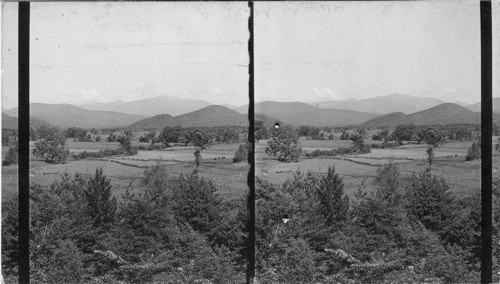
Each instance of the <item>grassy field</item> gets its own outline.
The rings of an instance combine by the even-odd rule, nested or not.
[[[184,174],[191,174],[195,168],[193,152],[194,147],[175,146],[164,150],[154,151],[139,151],[137,155],[122,157],[110,157],[102,159],[95,159],[75,160],[71,157],[67,159],[66,163],[54,165],[46,163],[30,154],[30,181],[42,185],[49,185],[60,177],[62,173],[66,172],[71,174],[78,173],[83,176],[89,177],[95,174],[96,169],[102,168],[105,175],[111,179],[115,196],[119,199],[124,190],[130,186],[139,188],[145,169],[157,165],[164,167],[172,178]],[[220,194],[227,199],[243,196],[248,193],[247,178],[249,167],[248,163],[233,163],[234,153],[240,144],[217,144],[202,152],[202,160],[199,170],[199,175],[205,178],[210,179],[218,186]],[[18,180],[17,173],[18,165],[2,166],[2,200],[5,200],[13,195],[17,194]],[[83,151],[98,151],[108,149],[117,149],[120,145],[115,142],[66,142],[70,152],[77,153]],[[8,151],[9,147],[2,147],[2,156]],[[35,144],[30,142],[30,153]]]
[[[163,161],[177,161],[182,162],[193,161],[194,157],[192,149],[182,149],[174,151],[139,151],[137,155],[133,156],[135,158],[144,160]],[[234,152],[215,151],[210,149],[201,152],[203,160],[225,159],[232,160],[234,156]]]
[[[334,166],[337,173],[343,178],[345,186],[346,193],[351,196],[361,185],[364,181],[369,185],[375,175],[377,167],[373,166],[356,164],[346,160],[329,158],[302,159],[295,163],[282,163],[270,158],[264,159],[256,159],[256,177],[262,180],[276,184],[281,184],[289,178],[293,176],[293,173],[297,171],[310,172],[314,174],[325,174],[330,166]]]
[[[342,157],[321,157],[313,159],[302,157],[298,163],[281,163],[264,153],[267,140],[256,142],[256,177],[277,184],[282,183],[297,170],[310,171],[316,174],[325,173],[330,165],[343,177],[347,193],[351,194],[364,182],[369,189],[379,167],[392,161],[398,163],[402,172],[406,174],[422,171],[427,167],[426,145],[406,145],[393,149],[372,149],[371,153],[359,155],[346,155]],[[94,175],[96,168],[102,167],[105,174],[111,178],[117,197],[129,185],[138,186],[145,169],[158,164],[166,168],[172,176],[191,173],[195,167],[193,160],[194,147],[175,146],[161,151],[139,151],[138,155],[125,157],[111,157],[101,160],[82,160],[76,161],[70,158],[65,164],[53,165],[47,164],[30,154],[30,181],[44,185],[48,185],[58,178],[62,172],[77,173],[86,176]],[[245,163],[232,163],[232,159],[239,144],[217,144],[202,153],[203,160],[199,170],[201,176],[212,179],[219,187],[221,194],[228,198],[247,194],[247,174],[250,167]],[[480,161],[465,161],[465,156],[472,142],[450,142],[435,150],[436,160],[432,167],[435,175],[446,179],[456,194],[466,194],[480,189]],[[2,186],[3,200],[17,193],[17,165],[2,166]],[[352,141],[328,140],[307,140],[301,139],[300,143],[307,152],[317,149],[331,149],[351,146]],[[88,151],[97,151],[107,149],[117,149],[120,145],[115,142],[67,142],[71,152]],[[494,178],[500,179],[500,154],[493,149],[493,172]],[[8,151],[9,147],[3,146],[2,157]],[[496,136],[492,141],[496,144]]]
[[[351,140],[312,140],[300,139],[300,143],[304,151],[312,151],[316,149],[324,150],[328,150],[335,149],[341,147],[349,147],[353,144]],[[258,144],[262,144],[265,145],[267,144],[267,140],[263,140]]]
[[[372,189],[374,178],[379,167],[392,161],[398,164],[402,173],[406,175],[423,171],[428,167],[426,145],[406,145],[393,149],[372,149],[371,153],[330,157],[307,158],[303,155],[297,163],[282,163],[265,154],[266,141],[260,141],[256,146],[256,177],[274,184],[281,184],[297,170],[308,171],[318,174],[326,173],[329,166],[334,166],[336,171],[344,180],[346,194],[351,195],[364,183],[368,190]],[[480,160],[470,161],[465,161],[465,157],[472,142],[454,142],[448,143],[434,150],[436,158],[432,166],[433,174],[446,180],[450,186],[452,191],[459,196],[472,193],[480,190],[480,174],[481,164]],[[322,149],[330,149],[338,147],[349,147],[348,141],[327,141],[300,140],[302,147],[309,149],[318,146]],[[500,175],[500,156],[495,156],[493,162],[493,175]]]

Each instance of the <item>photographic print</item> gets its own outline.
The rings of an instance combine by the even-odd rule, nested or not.
[[[255,2],[255,62],[256,208],[257,276],[262,283],[450,283],[479,281],[481,246],[481,142],[481,126],[481,81],[480,10],[478,1],[400,2]],[[494,89],[494,110],[498,111],[498,77]],[[498,181],[498,151],[495,151],[494,175]],[[499,115],[494,113],[494,135],[498,135]],[[497,240],[498,224],[495,220],[493,234]],[[494,246],[494,256],[498,258],[497,241]],[[496,50],[494,54],[497,69],[499,54]],[[494,30],[494,37],[498,40],[498,30]]]
[[[139,3],[42,2],[31,4],[30,27],[30,200],[30,279],[32,283],[244,283],[246,267],[247,175],[249,168],[247,161],[248,117],[232,109],[248,104],[248,3]],[[9,180],[17,169],[15,163],[3,166],[4,201],[2,219],[2,272],[6,283],[17,283],[17,210],[16,185]],[[11,118],[17,122],[17,83],[13,79],[4,85],[4,128]],[[5,42],[18,33],[17,26],[3,33],[4,55],[17,41]],[[4,22],[18,9],[17,3],[4,3]],[[17,62],[3,60],[4,68],[11,76],[16,76]],[[4,160],[8,160],[14,141],[10,139],[3,144]]]
[[[2,282],[63,283],[312,283],[468,283],[500,281],[500,47],[500,4],[491,1],[492,42],[487,42],[486,1],[243,1],[117,2],[3,2],[1,7],[2,209]],[[492,248],[488,247],[489,221],[483,223],[492,188]],[[492,83],[492,114],[482,110]],[[492,81],[485,51],[492,45]],[[491,141],[488,128],[490,116],[492,124]]]

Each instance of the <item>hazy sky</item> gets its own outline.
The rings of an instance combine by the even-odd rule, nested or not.
[[[248,22],[249,10],[246,2],[234,3],[179,3],[127,2],[101,3],[79,2],[70,3],[58,2],[35,3],[31,2],[30,46],[31,73],[30,97],[32,102],[79,104],[120,100],[126,101],[162,95],[205,100],[212,103],[242,105],[248,103]],[[17,3],[3,3],[3,67],[4,71],[2,97],[4,109],[17,105]]]
[[[255,58],[256,100],[295,101],[312,102],[322,100],[359,99],[395,93],[435,97],[447,101],[478,102],[480,98],[480,40],[479,1],[460,1],[362,2],[255,2]],[[88,2],[44,2],[32,4],[31,45],[31,102],[78,104],[119,100],[130,100],[163,95],[205,100],[213,103],[248,104],[248,78],[247,23],[249,12],[246,2],[230,3]],[[2,108],[17,107],[17,2],[2,2]],[[500,96],[500,3],[493,2],[494,97]]]
[[[274,100],[279,101],[304,101],[337,100],[355,98],[360,99],[396,93],[434,97],[447,101],[458,101],[473,103],[480,101],[480,16],[479,1],[421,1],[399,2],[348,2],[255,2],[255,29],[256,101]],[[494,43],[496,71],[499,65],[500,21],[499,5],[493,2],[494,18]],[[499,74],[496,72],[495,86],[500,86]]]

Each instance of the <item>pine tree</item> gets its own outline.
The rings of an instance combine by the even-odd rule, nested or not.
[[[335,167],[329,167],[328,170],[327,175],[321,178],[318,190],[318,195],[320,202],[321,210],[326,219],[326,223],[328,226],[335,225],[339,225],[347,219],[349,208],[349,197],[344,194],[344,185],[342,179],[335,172]]]
[[[407,201],[407,209],[410,216],[422,222],[426,229],[438,232],[442,229],[446,221],[453,217],[451,212],[454,199],[449,191],[449,187],[445,180],[432,176],[430,169],[428,169],[417,175],[413,175],[410,180],[410,186],[408,187],[406,199]]]
[[[117,207],[116,197],[112,197],[110,181],[103,173],[102,168],[96,169],[96,173],[94,177],[90,178],[87,183],[84,193],[87,203],[89,209],[89,213],[93,220],[95,228],[97,228],[111,224],[114,220]]]

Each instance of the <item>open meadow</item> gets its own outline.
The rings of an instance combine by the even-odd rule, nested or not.
[[[283,163],[264,153],[268,140],[262,140],[256,143],[256,178],[279,185],[292,176],[295,171],[311,172],[315,174],[325,174],[330,166],[334,166],[336,171],[343,179],[345,185],[344,190],[350,197],[363,183],[367,190],[371,190],[378,169],[385,164],[392,162],[397,164],[402,173],[408,175],[424,171],[428,166],[426,145],[410,144],[395,148],[379,149],[371,149],[370,153],[362,154],[349,154],[334,156],[322,156],[314,158],[307,158],[304,153],[309,153],[316,149],[325,150],[330,150],[353,145],[351,140],[321,140],[320,141],[299,139],[303,152],[298,162]],[[444,178],[450,186],[452,191],[460,197],[480,190],[481,170],[481,160],[465,161],[465,157],[469,148],[473,142],[469,141],[460,142],[454,141],[445,144],[434,150],[435,160],[432,165],[433,175]],[[493,165],[493,175],[500,175],[500,156],[494,156]]]
[[[30,182],[42,185],[49,185],[60,177],[65,172],[72,174],[78,173],[86,178],[95,174],[96,169],[102,168],[103,172],[111,180],[114,195],[119,199],[126,188],[140,186],[144,171],[152,166],[159,165],[165,168],[171,177],[176,177],[182,174],[191,174],[195,168],[193,152],[195,147],[187,146],[175,146],[164,150],[146,151],[138,151],[137,155],[127,156],[119,156],[100,158],[90,158],[79,160],[71,158],[72,154],[77,154],[83,151],[94,152],[105,150],[115,150],[119,148],[119,142],[67,142],[67,146],[71,154],[64,164],[49,164],[35,157],[32,153],[34,142],[30,142]],[[245,162],[233,163],[234,153],[240,144],[234,143],[230,144],[216,144],[202,153],[202,159],[198,171],[200,176],[211,180],[219,187],[219,192],[225,199],[229,199],[246,195],[248,191],[247,182],[247,174],[250,166]],[[17,174],[18,166],[14,165],[2,166],[2,201],[17,194],[18,181]],[[9,147],[2,147],[2,157],[7,152]]]

